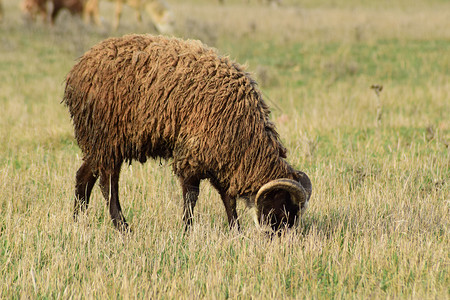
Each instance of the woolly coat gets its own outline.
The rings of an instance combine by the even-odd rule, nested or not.
[[[278,178],[292,178],[295,171],[285,162],[286,153],[273,124],[269,120],[269,109],[263,100],[254,80],[237,64],[197,41],[146,35],[130,35],[119,38],[107,39],[92,48],[83,55],[67,76],[63,102],[68,106],[74,125],[76,139],[84,155],[84,160],[89,162],[94,172],[105,172],[121,166],[122,162],[136,160],[144,163],[148,157],[173,158],[173,170],[179,177],[200,176],[213,179],[226,189],[230,196],[246,196],[256,193],[263,184]]]

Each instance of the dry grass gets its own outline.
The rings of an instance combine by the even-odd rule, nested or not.
[[[419,2],[405,9],[403,0],[393,7],[374,6],[370,4],[331,6],[322,1],[272,10],[267,7],[241,5],[234,1],[221,8],[215,3],[192,1],[192,6],[174,0],[178,35],[206,39],[225,53],[244,63],[268,84],[262,88],[273,108],[273,117],[289,151],[289,160],[313,180],[313,199],[301,227],[279,238],[270,239],[258,232],[243,207],[239,207],[243,233],[228,232],[224,208],[218,196],[206,183],[202,184],[193,232],[184,236],[181,218],[181,192],[169,162],[151,162],[124,168],[120,184],[121,201],[126,216],[134,230],[132,235],[123,237],[113,227],[99,189],[95,188],[88,214],[75,224],[72,219],[74,174],[81,162],[67,111],[60,103],[63,91],[63,79],[79,55],[106,36],[146,31],[146,24],[136,25],[131,11],[126,12],[124,26],[117,33],[85,26],[75,19],[60,19],[56,28],[23,25],[15,0],[4,0],[5,20],[0,25],[0,247],[0,298],[272,298],[389,298],[450,299],[449,213],[450,209],[449,177],[450,108],[449,7],[445,1]],[[383,113],[378,124],[377,97],[369,87],[374,84],[384,85],[379,98]],[[250,7],[254,10],[255,18],[245,11]]]
[[[255,40],[274,40],[281,43],[287,43],[294,41],[320,42],[325,41],[349,42],[356,41],[371,43],[381,39],[426,39],[430,40],[448,38],[450,34],[447,28],[450,17],[450,7],[449,3],[443,3],[438,7],[424,3],[418,7],[397,5],[390,3],[383,7],[374,8],[365,6],[357,5],[351,8],[335,6],[320,6],[310,7],[298,4],[294,2],[278,8],[256,5],[245,5],[232,3],[221,7],[212,4],[195,6],[189,3],[180,3],[174,8],[178,16],[178,23],[181,33],[190,36],[195,35],[214,43],[219,37],[224,35]]]

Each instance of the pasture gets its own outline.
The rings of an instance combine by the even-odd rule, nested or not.
[[[282,7],[261,6],[257,1],[240,1],[178,0],[170,0],[177,21],[174,36],[199,39],[247,67],[257,80],[272,111],[272,117],[288,151],[288,160],[297,168],[308,174],[313,184],[313,195],[300,227],[272,240],[257,230],[243,204],[237,203],[243,232],[230,231],[221,199],[208,183],[203,183],[196,208],[194,226],[189,235],[183,233],[181,190],[168,161],[149,161],[143,165],[136,162],[122,169],[120,184],[121,205],[134,233],[124,237],[114,229],[99,188],[94,188],[88,213],[75,223],[72,218],[75,173],[81,163],[81,153],[74,139],[72,126],[67,109],[61,103],[65,76],[78,58],[93,45],[107,37],[133,33],[156,32],[144,15],[144,23],[137,23],[133,11],[126,7],[119,30],[112,31],[114,5],[105,1],[100,8],[104,26],[87,25],[66,13],[61,14],[53,28],[41,23],[30,24],[22,20],[17,0],[2,0],[4,13],[0,29],[0,298],[80,298],[143,299],[170,298],[197,299],[370,298],[448,299],[450,295],[450,95],[450,3],[444,0],[380,1],[285,0]],[[377,94],[372,85],[383,85],[383,90]]]

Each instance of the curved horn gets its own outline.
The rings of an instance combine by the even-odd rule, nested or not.
[[[304,203],[308,200],[310,193],[298,182],[294,180],[288,179],[282,178],[284,179],[279,179],[271,181],[262,186],[259,190],[255,198],[255,202],[257,207],[261,207],[265,198],[266,194],[274,190],[279,189],[287,191],[291,195],[292,201],[300,207],[303,207]]]

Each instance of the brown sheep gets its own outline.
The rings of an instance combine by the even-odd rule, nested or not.
[[[291,227],[306,207],[311,194],[311,182],[305,173],[295,170],[285,161],[286,153],[273,124],[269,120],[269,110],[252,78],[238,65],[197,41],[185,41],[178,39],[147,35],[130,35],[119,38],[110,38],[93,47],[83,55],[67,76],[63,101],[68,108],[73,121],[76,140],[83,153],[83,163],[77,172],[74,217],[87,208],[91,191],[98,177],[103,194],[109,204],[110,215],[117,229],[126,230],[128,226],[122,213],[118,197],[118,183],[122,162],[136,160],[142,163],[149,157],[173,158],[172,166],[181,183],[184,201],[184,211],[183,218],[187,229],[192,222],[194,208],[199,192],[200,181],[207,178],[217,190],[223,201],[230,225],[239,227],[236,209],[236,198],[243,198],[256,207],[258,223],[268,223],[275,230],[285,226]]]

